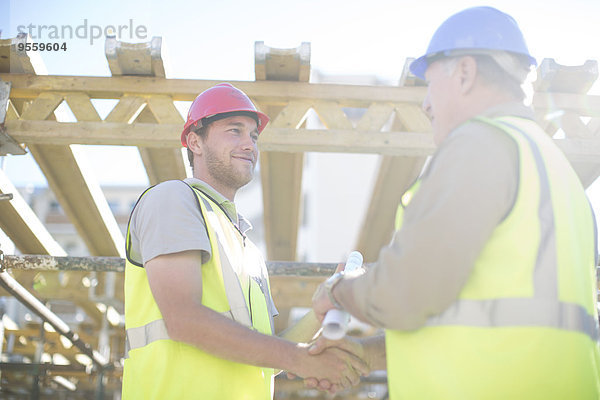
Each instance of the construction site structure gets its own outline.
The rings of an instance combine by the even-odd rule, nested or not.
[[[0,323],[0,398],[119,399],[124,352],[123,279],[124,235],[97,181],[86,173],[70,144],[95,145],[137,146],[150,184],[187,177],[179,137],[184,121],[174,102],[193,100],[197,94],[220,82],[205,80],[170,79],[166,76],[159,36],[146,43],[129,44],[107,36],[105,51],[112,77],[45,75],[38,54],[19,50],[18,44],[29,40],[25,34],[15,38],[0,40],[0,155],[33,155],[55,197],[86,246],[89,257],[73,257],[54,238],[4,172],[0,170],[0,228],[16,246],[15,254],[0,254],[2,319]],[[379,154],[377,176],[354,248],[362,252],[367,262],[375,261],[380,248],[391,238],[395,210],[402,194],[422,171],[428,157],[435,149],[429,120],[420,107],[427,88],[406,68],[413,59],[407,59],[397,86],[387,86],[310,83],[310,42],[293,49],[277,49],[255,42],[255,81],[230,82],[245,92],[272,120],[260,136],[260,174],[264,213],[264,234],[273,295],[280,313],[275,330],[283,331],[294,308],[310,306],[310,299],[318,284],[335,269],[333,264],[297,263],[298,233],[303,210],[302,181],[306,152],[318,152]],[[586,188],[600,176],[600,96],[587,93],[598,77],[597,62],[592,60],[581,66],[566,67],[546,58],[538,67],[532,102],[539,123],[565,153]],[[360,385],[340,395],[347,399],[386,398],[386,374],[377,372],[362,381]],[[313,390],[304,389],[300,380],[276,379],[276,399],[327,398]],[[102,119],[93,101],[100,99],[117,100],[113,109]],[[64,122],[56,111],[64,103],[71,111],[77,122]],[[309,113],[319,119],[318,129],[306,126]],[[364,329],[353,334],[374,334],[376,329]],[[13,299],[30,307],[27,313]],[[14,315],[29,315],[23,320],[15,320]]]

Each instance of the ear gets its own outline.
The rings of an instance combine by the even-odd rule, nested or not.
[[[455,71],[458,75],[460,82],[461,94],[466,94],[470,92],[474,87],[477,79],[477,62],[473,57],[469,56],[464,56],[459,59],[458,64]]]
[[[187,147],[196,155],[202,155],[203,149],[202,144],[202,140],[199,135],[193,132],[191,132],[186,136],[187,142]]]

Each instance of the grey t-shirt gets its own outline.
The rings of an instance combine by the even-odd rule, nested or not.
[[[165,181],[150,189],[139,201],[132,213],[130,224],[130,237],[131,243],[129,256],[132,261],[139,264],[144,264],[157,256],[176,253],[189,250],[200,250],[202,255],[202,264],[206,263],[211,258],[211,248],[203,217],[197,199],[190,186],[198,188],[215,200],[225,211],[229,217],[239,228],[241,232],[246,233],[253,226],[242,216],[237,214],[234,203],[227,199],[203,181],[195,178],[187,178],[184,182],[177,180]],[[269,294],[267,303],[272,316],[279,314]]]
[[[137,263],[143,264],[160,255],[175,253],[188,250],[202,250],[202,263],[209,261],[211,253],[210,244],[202,215],[194,194],[188,185],[180,181],[173,180],[158,184],[142,197],[132,213],[130,225],[130,237],[131,241],[130,258]]]

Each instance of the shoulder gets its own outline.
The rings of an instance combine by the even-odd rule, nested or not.
[[[160,199],[165,198],[173,200],[188,197],[194,197],[193,190],[189,185],[184,182],[180,180],[170,180],[168,181],[162,182],[149,189],[147,193],[144,196],[144,198],[158,198]]]
[[[433,162],[453,162],[460,161],[461,163],[474,164],[505,166],[508,167],[516,165],[518,161],[518,148],[517,144],[511,136],[499,128],[482,121],[472,120],[463,124],[452,131],[440,146],[436,152]]]
[[[169,180],[148,189],[141,197],[135,207],[132,213],[132,221],[136,221],[140,218],[157,217],[168,217],[175,213],[181,215],[192,215],[200,214],[199,210],[198,201],[193,190],[185,182],[177,180]]]
[[[499,128],[483,121],[477,120],[471,120],[455,129],[449,136],[446,144],[451,145],[461,144],[463,146],[477,148],[493,146],[495,149],[498,145],[503,150],[509,151],[513,149],[516,150],[516,143],[512,137]]]
[[[136,206],[136,209],[169,205],[170,208],[182,205],[196,205],[197,200],[192,188],[182,181],[176,180],[171,180],[169,181],[162,182],[148,189],[141,197]]]

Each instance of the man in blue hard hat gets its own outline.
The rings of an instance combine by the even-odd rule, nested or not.
[[[428,90],[422,107],[431,120],[437,150],[425,173],[403,198],[392,243],[381,250],[377,263],[361,276],[333,275],[315,294],[312,305],[319,319],[331,308],[342,308],[360,319],[387,330],[379,343],[380,353],[386,352],[390,399],[600,399],[600,361],[595,270],[598,255],[593,212],[579,180],[566,158],[535,120],[532,110],[524,105],[522,85],[535,62],[513,17],[490,7],[474,7],[451,16],[436,31],[425,54],[410,65],[411,72],[427,82]],[[328,345],[321,341],[315,352]]]

